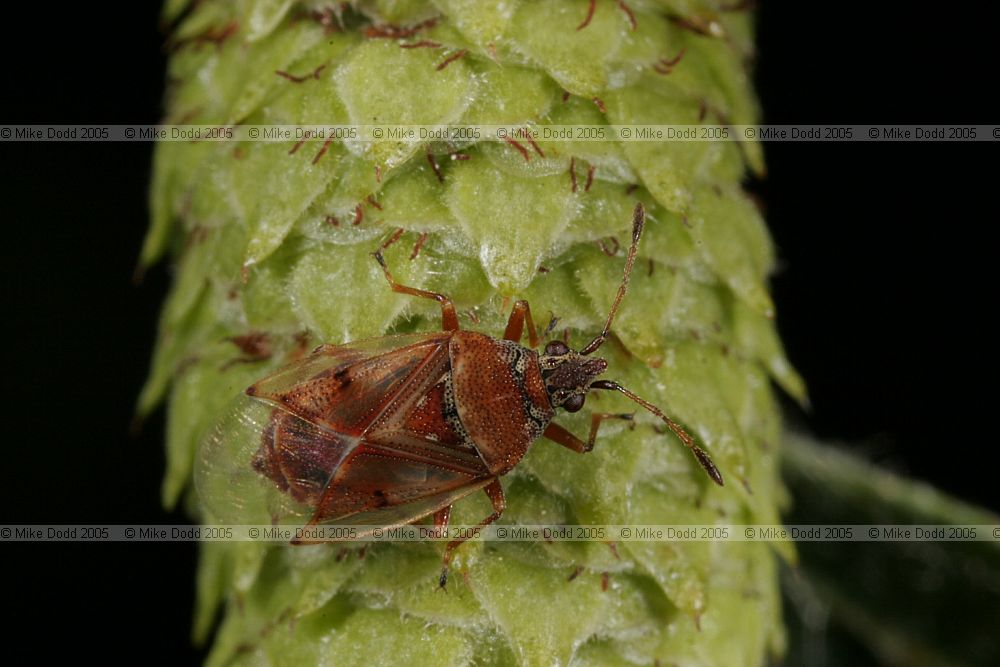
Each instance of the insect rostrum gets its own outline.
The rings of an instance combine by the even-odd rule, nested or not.
[[[268,482],[273,486],[271,514],[308,517],[308,525],[399,526],[432,515],[436,527],[447,526],[454,501],[483,488],[494,510],[478,524],[483,527],[497,520],[507,507],[500,478],[517,465],[539,436],[582,454],[593,449],[601,423],[608,419],[632,420],[632,414],[594,413],[586,442],[553,421],[557,408],[577,413],[591,390],[618,391],[655,415],[689,448],[712,479],[721,486],[724,479],[707,453],[677,424],[657,408],[612,380],[597,380],[608,368],[606,360],[591,356],[607,340],[618,309],[627,290],[646,216],[641,202],[634,208],[632,237],[624,275],[602,331],[578,352],[556,339],[537,352],[539,340],[527,301],[515,303],[502,339],[460,329],[455,306],[447,296],[397,283],[379,250],[373,253],[393,291],[440,303],[443,332],[392,336],[341,345],[326,345],[249,387],[245,393],[253,400],[234,417],[253,427],[242,432],[218,427],[205,441],[200,456],[199,489],[218,488],[213,477],[235,474],[236,484]],[[446,547],[439,584],[445,586],[453,552],[468,537],[451,541]],[[202,492],[204,501],[218,517],[230,514],[211,493]],[[519,344],[527,328],[530,348]],[[257,440],[232,442],[255,432]]]

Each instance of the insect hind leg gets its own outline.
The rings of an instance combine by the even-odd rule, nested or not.
[[[477,524],[477,528],[482,528],[491,524],[501,517],[506,508],[506,499],[499,478],[494,478],[484,489],[492,504],[494,512]],[[467,536],[449,542],[446,547],[442,563],[442,569],[439,581],[439,587],[444,589],[447,583],[450,564],[454,551],[471,536]]]
[[[446,331],[456,331],[460,330],[456,309],[451,299],[442,294],[403,285],[397,282],[389,270],[382,254],[382,247],[372,253],[375,259],[381,267],[386,278],[394,292],[435,300],[439,303],[442,311],[442,328]]]

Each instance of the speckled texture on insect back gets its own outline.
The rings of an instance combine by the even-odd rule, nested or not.
[[[459,332],[451,339],[450,348],[456,405],[462,422],[493,474],[502,475],[514,468],[554,415],[538,368],[536,352],[509,341],[501,341],[473,332]]]

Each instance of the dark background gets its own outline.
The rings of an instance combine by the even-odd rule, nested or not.
[[[806,414],[789,405],[792,418],[822,438],[842,440],[874,460],[933,483],[961,497],[1000,509],[990,464],[994,413],[976,377],[986,375],[995,350],[985,318],[996,297],[986,284],[997,255],[987,233],[998,217],[988,206],[994,185],[997,144],[770,144],[766,146],[769,176],[750,187],[763,197],[783,267],[774,280],[780,327],[791,359],[809,383],[813,409]],[[163,433],[162,414],[153,418],[138,437],[128,435],[133,406],[148,367],[157,315],[170,280],[167,267],[155,267],[138,288],[130,281],[147,222],[146,201],[151,145],[140,143],[72,144],[0,144],[3,225],[2,260],[6,401],[1,523],[183,523],[182,514],[165,514],[159,503]],[[767,123],[984,123],[998,120],[988,98],[987,23],[965,15],[960,29],[941,16],[917,15],[904,4],[864,10],[819,3],[764,3],[761,10],[758,82]],[[6,605],[22,609],[23,630],[59,641],[58,650],[108,649],[124,659],[191,663],[198,655],[188,644],[196,544],[9,544],[2,547]],[[87,5],[69,4],[41,15],[20,4],[7,8],[6,25],[35,46],[4,40],[2,123],[155,123],[159,118],[164,62],[155,3],[136,3],[118,25]]]

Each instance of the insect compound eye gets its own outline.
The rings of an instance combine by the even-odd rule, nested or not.
[[[573,413],[578,412],[584,406],[585,400],[585,396],[581,394],[574,394],[565,400],[561,407],[568,412]]]
[[[570,351],[568,347],[563,341],[550,341],[545,348],[545,354],[551,356],[561,356],[566,354]]]

